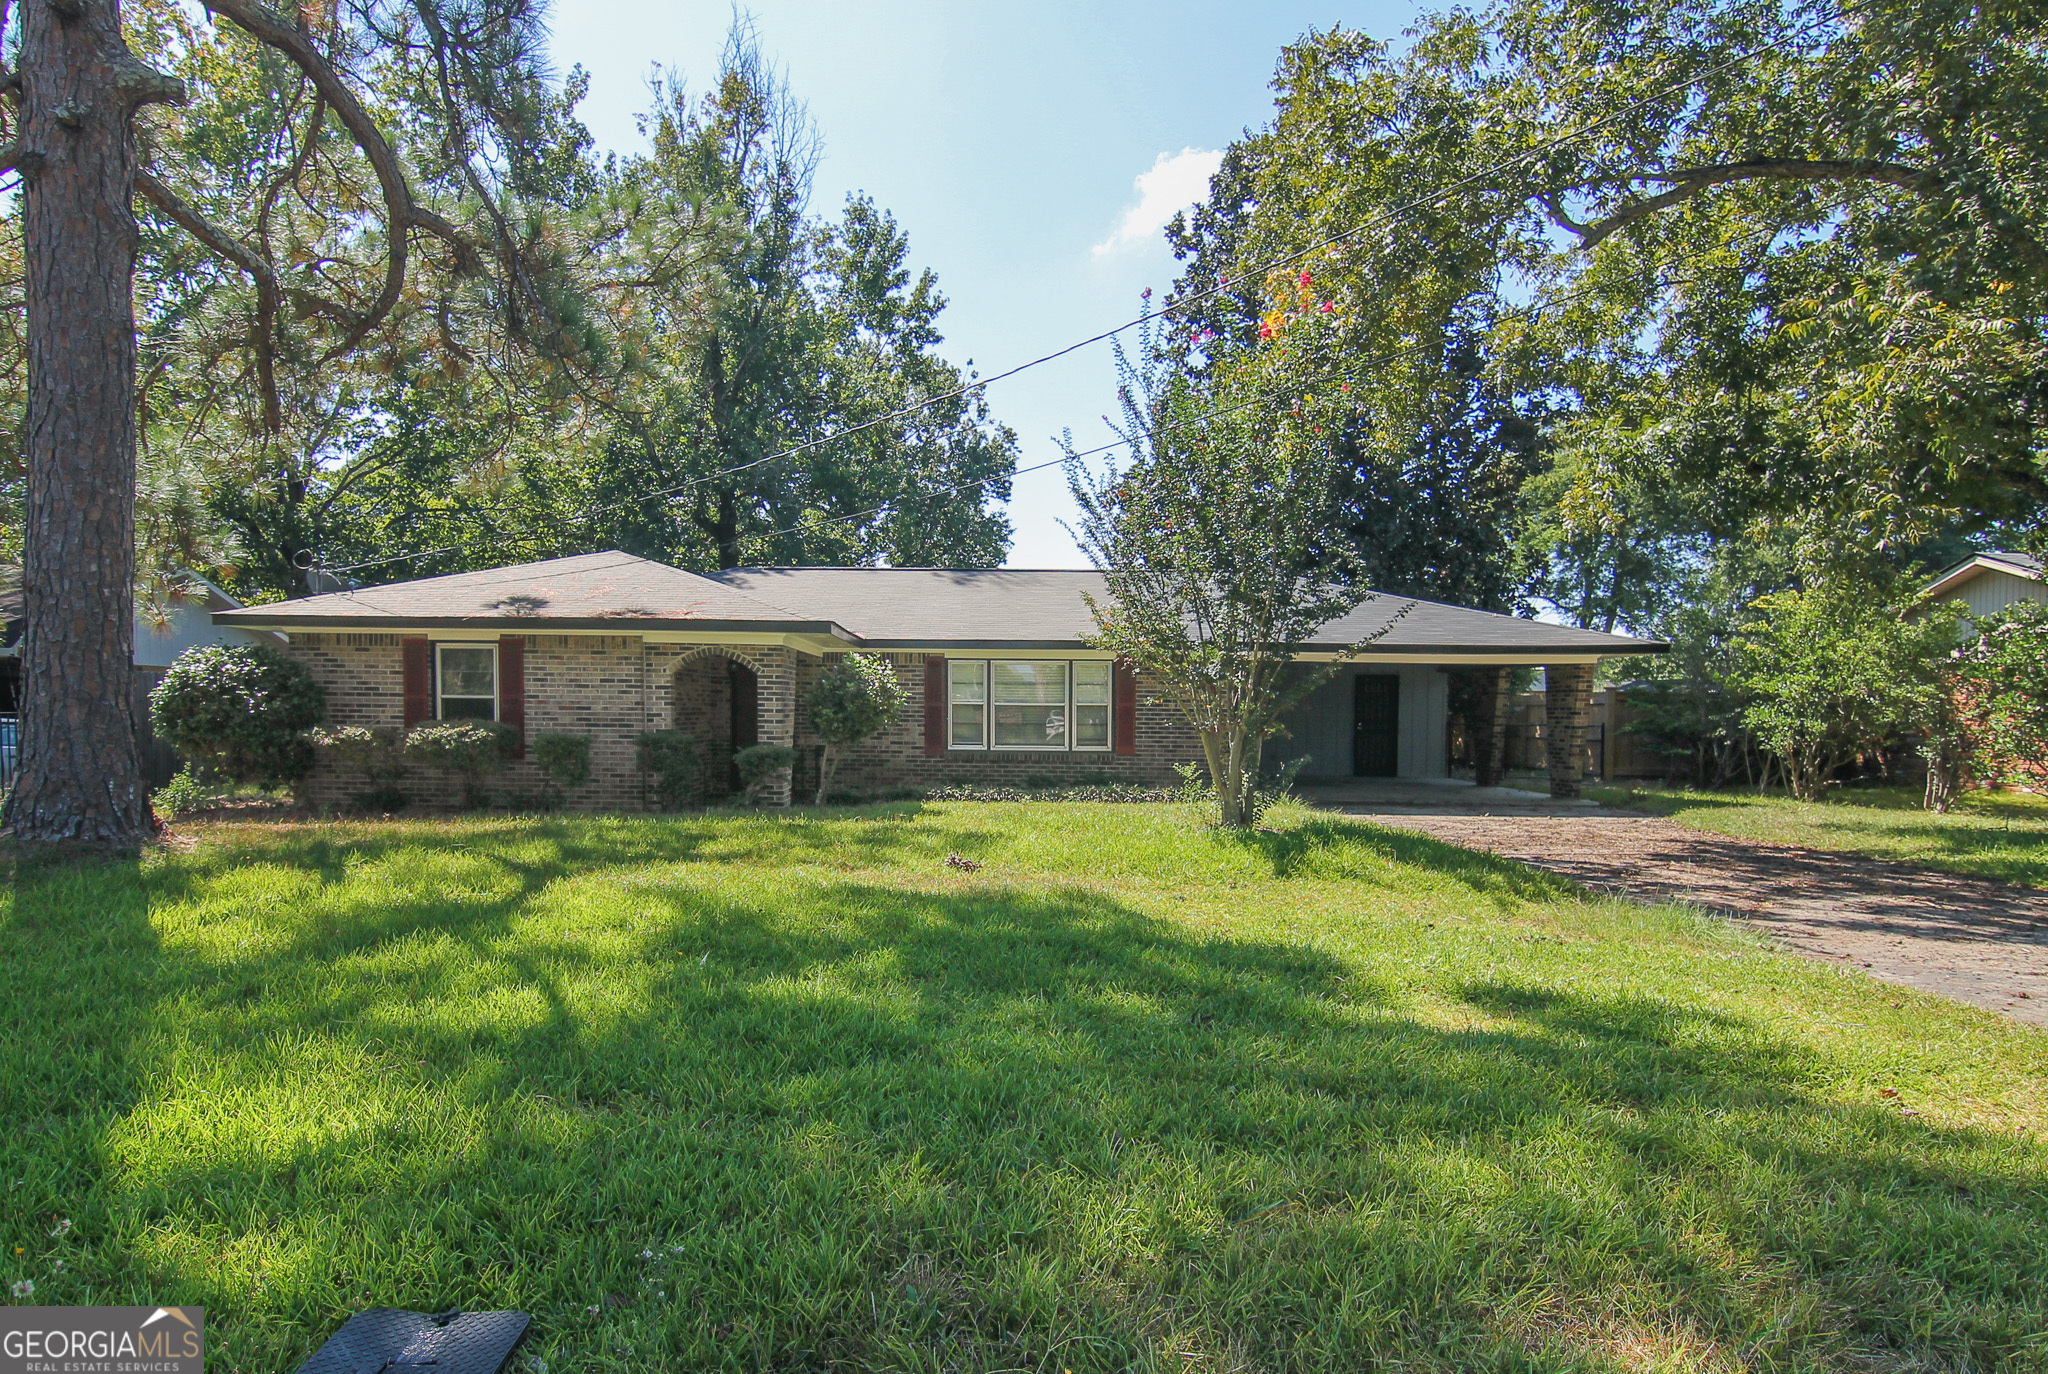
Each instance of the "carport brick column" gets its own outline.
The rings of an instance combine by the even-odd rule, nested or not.
[[[1576,799],[1581,794],[1583,746],[1590,716],[1594,666],[1590,664],[1546,665],[1545,670],[1545,745],[1551,797]]]
[[[786,646],[752,653],[759,663],[757,710],[759,743],[794,747],[796,742],[797,706],[797,654]],[[761,783],[759,799],[763,805],[787,807],[792,801],[792,775],[786,771]]]

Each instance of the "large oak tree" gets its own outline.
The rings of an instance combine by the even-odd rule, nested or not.
[[[1487,389],[1517,404],[1541,402],[1543,450],[1567,469],[1549,513],[1564,541],[1582,540],[1645,487],[1685,486],[1686,537],[1745,539],[1755,521],[1797,525],[1804,548],[1890,551],[1957,531],[2013,540],[2039,530],[2047,504],[2048,130],[2048,9],[2015,0],[1883,0],[1847,5],[1805,0],[1499,0],[1425,15],[1402,50],[1345,29],[1311,35],[1282,55],[1274,122],[1229,149],[1209,199],[1173,231],[1187,267],[1175,291],[1189,327],[1178,347],[1198,362],[1254,348],[1275,324],[1274,285],[1305,271],[1347,329],[1359,425],[1389,462],[1428,437],[1432,397],[1463,355],[1461,320],[1486,315]]]

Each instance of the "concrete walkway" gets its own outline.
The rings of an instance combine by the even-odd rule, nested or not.
[[[1599,810],[1598,803],[1583,799],[1559,800],[1544,793],[1506,786],[1480,788],[1468,781],[1453,779],[1353,779],[1340,782],[1300,784],[1294,790],[1315,805],[1363,814],[1400,815],[1408,814],[1555,815],[1583,814]]]
[[[1667,819],[1588,805],[1564,807],[1528,792],[1529,803],[1493,801],[1466,783],[1464,793],[1438,789],[1436,806],[1418,804],[1413,793],[1403,793],[1406,805],[1326,803],[1348,815],[1531,864],[1599,890],[1647,901],[1680,900],[1743,919],[1807,957],[1859,968],[1882,980],[1950,997],[2048,1028],[2048,892],[1852,855],[1736,839],[1686,828]]]

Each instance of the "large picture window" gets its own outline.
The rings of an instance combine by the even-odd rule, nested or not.
[[[497,682],[497,647],[490,645],[438,644],[436,680],[438,717],[445,720],[496,720],[498,713]]]
[[[1108,751],[1111,747],[1111,665],[1106,662],[1070,662],[1059,660],[969,660],[949,659],[948,741],[950,748],[1055,751]]]

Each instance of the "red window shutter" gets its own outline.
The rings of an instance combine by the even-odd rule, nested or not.
[[[938,755],[947,752],[947,683],[946,662],[942,657],[926,656],[925,661],[925,701],[924,752],[928,755]]]
[[[1137,697],[1135,670],[1129,662],[1119,659],[1113,666],[1113,719],[1112,730],[1115,753],[1121,755],[1136,755]]]
[[[525,756],[525,738],[526,710],[524,660],[525,640],[523,636],[500,636],[498,650],[498,670],[499,722],[518,731],[518,737],[512,756],[519,759]]]
[[[432,645],[426,637],[407,637],[402,640],[403,698],[403,723],[406,730],[433,717],[432,676]]]

